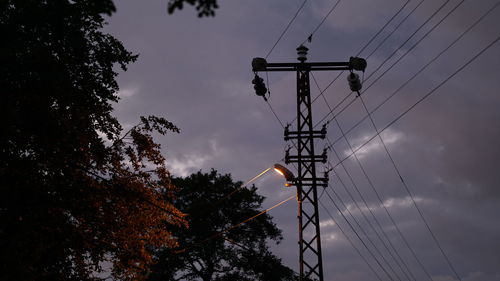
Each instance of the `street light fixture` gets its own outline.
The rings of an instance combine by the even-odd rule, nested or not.
[[[292,172],[282,165],[278,164],[275,164],[274,166],[274,170],[279,174],[285,177],[286,181],[285,186],[288,187],[295,185],[295,181],[296,181],[294,174]]]

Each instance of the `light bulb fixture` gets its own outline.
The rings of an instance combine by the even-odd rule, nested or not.
[[[275,164],[274,166],[274,170],[279,174],[286,178],[287,183],[285,183],[285,186],[292,186],[295,180],[295,177],[292,172],[285,167],[279,164]]]

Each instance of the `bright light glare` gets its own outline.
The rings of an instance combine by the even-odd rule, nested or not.
[[[271,169],[269,168],[266,169],[256,176],[243,184],[242,186],[246,186],[253,182],[259,178],[263,175],[268,171]]]
[[[276,168],[273,169],[278,173],[283,176],[285,176],[283,172],[280,170]]]

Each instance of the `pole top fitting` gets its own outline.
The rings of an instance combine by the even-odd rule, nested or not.
[[[309,49],[303,45],[301,45],[296,49],[297,51],[298,57],[297,59],[301,62],[305,62],[307,59],[307,53]]]

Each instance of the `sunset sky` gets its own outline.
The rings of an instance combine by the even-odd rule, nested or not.
[[[363,95],[336,118],[343,131],[347,131],[366,115],[363,100],[370,112],[397,90],[393,97],[372,114],[378,130],[384,128],[423,97],[431,94],[385,130],[381,135],[404,180],[438,241],[462,280],[467,281],[500,280],[500,44],[500,8],[496,0],[457,1],[342,0],[306,44],[309,49],[308,61],[347,61],[358,53],[396,13],[400,12],[358,55],[368,59]],[[110,18],[106,30],[121,40],[128,49],[140,55],[138,61],[118,77],[121,101],[116,105],[116,115],[125,127],[135,125],[141,115],[161,115],[181,128],[181,133],[158,137],[173,176],[185,176],[198,170],[207,171],[213,168],[222,173],[231,173],[234,179],[245,182],[282,159],[287,145],[283,138],[283,129],[263,99],[255,95],[252,83],[251,59],[255,57],[265,57],[304,0],[241,0],[221,1],[214,18],[198,18],[190,5],[170,16],[166,12],[167,0],[148,1],[116,0],[117,12]],[[329,161],[336,167],[330,174],[330,186],[319,199],[333,217],[320,207],[325,280],[351,281],[378,280],[364,258],[384,280],[390,280],[336,210],[329,196],[337,193],[395,270],[394,280],[458,280],[431,236],[401,181],[379,138],[375,138],[357,151],[356,155],[393,218],[419,260],[415,259],[385,212],[354,157],[349,158],[340,165],[336,154],[343,158],[351,154],[349,146],[358,147],[377,133],[368,118],[348,134],[346,143],[334,119],[327,125],[329,141],[340,139],[329,152]],[[268,57],[268,62],[296,62],[296,48],[314,31],[337,0],[309,0]],[[292,122],[296,114],[296,73],[270,72],[268,76],[270,92],[269,102],[282,123]],[[284,242],[271,248],[288,266],[298,271],[296,203],[292,200],[270,212],[275,222],[283,230]],[[363,211],[371,217],[353,186],[354,182],[409,269],[405,276],[372,231],[341,184],[346,185]],[[294,194],[295,190],[283,186],[284,180],[270,171],[256,181],[260,193],[266,196],[265,209]],[[323,94],[332,108],[350,93],[344,72]],[[313,105],[313,124],[322,119],[329,111],[327,103],[320,97]],[[339,72],[313,72],[322,91]],[[401,89],[403,84],[438,55],[436,59]],[[319,154],[327,145],[326,140],[315,143]],[[360,256],[337,226],[342,228],[360,252]],[[320,92],[311,80],[312,97]]]

